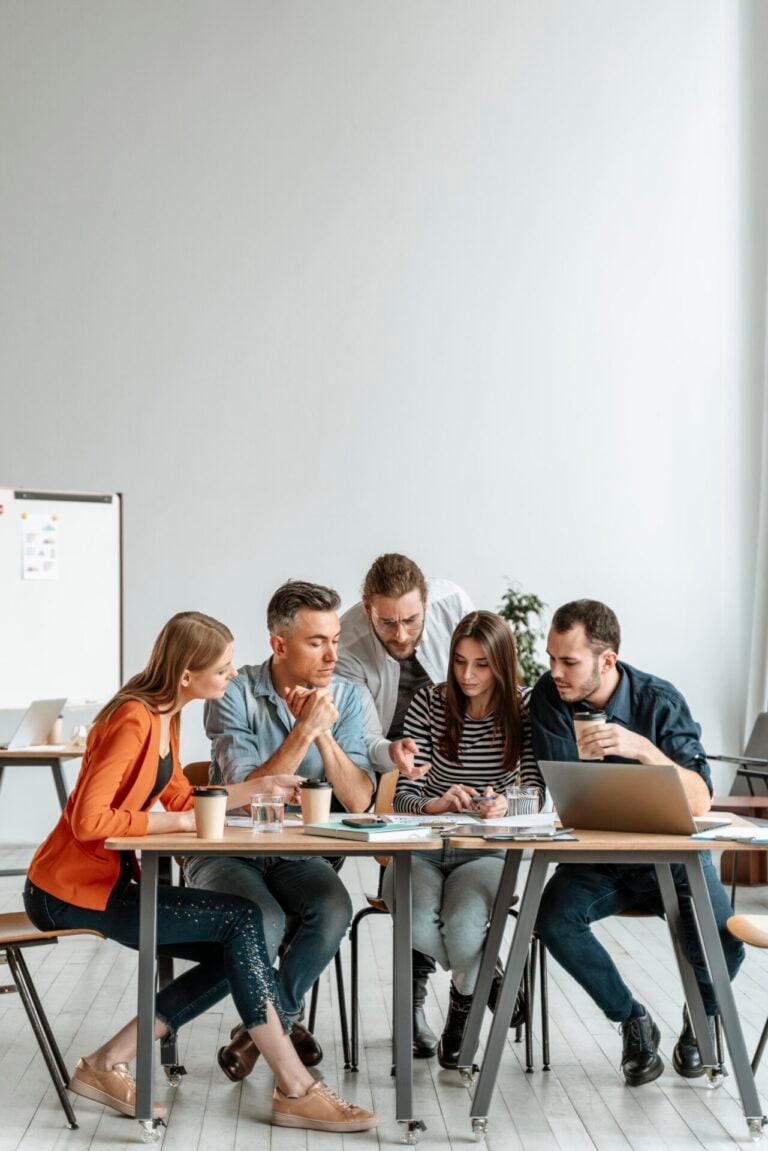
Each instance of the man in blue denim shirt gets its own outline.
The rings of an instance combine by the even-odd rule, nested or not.
[[[578,600],[560,607],[554,615],[547,646],[551,669],[535,685],[530,702],[534,747],[538,759],[568,761],[583,758],[676,766],[693,815],[708,812],[713,788],[699,730],[682,695],[672,684],[618,661],[621,628],[613,611],[598,601]],[[539,936],[560,964],[574,977],[611,1020],[622,1024],[623,1043],[622,1070],[628,1086],[640,1085],[656,1079],[665,1069],[659,1052],[659,1030],[644,1006],[634,998],[607,951],[592,933],[591,923],[633,908],[662,915],[662,904],[653,866],[569,864],[559,866],[544,891],[538,921]],[[708,973],[700,952],[686,877],[682,867],[672,867],[687,938],[687,953],[695,971],[709,1018],[718,1012]],[[725,929],[732,910],[708,853],[702,853],[703,869],[731,979],[743,960],[743,947]],[[687,1012],[683,1010],[683,1028],[672,1055],[676,1073],[691,1079],[705,1073]],[[606,711],[607,723],[586,726],[577,746],[572,719],[572,704],[580,711]]]
[[[362,708],[355,686],[333,676],[340,630],[338,593],[318,585],[295,581],[281,586],[269,602],[267,620],[273,657],[260,665],[242,667],[223,698],[206,706],[206,730],[212,742],[211,781],[230,784],[252,779],[257,792],[259,779],[267,775],[298,775],[308,778],[325,778],[332,784],[335,809],[362,813],[371,803],[375,774],[369,763],[363,731]],[[285,1012],[293,1021],[291,1039],[308,1067],[320,1061],[323,1053],[313,1036],[297,1021],[307,992],[335,954],[351,920],[352,908],[347,890],[329,861],[317,856],[280,858],[249,855],[244,857],[190,857],[185,869],[189,885],[241,895],[260,905],[270,961],[274,962],[284,942],[277,982]],[[232,1033],[233,1042],[219,1051],[219,1065],[232,1080],[240,1080],[250,1073],[258,1053],[246,1031],[240,1027]],[[286,916],[291,916],[299,926],[284,943]]]

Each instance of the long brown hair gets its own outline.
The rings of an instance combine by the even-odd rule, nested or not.
[[[491,703],[495,718],[495,730],[502,738],[504,771],[514,771],[522,753],[522,714],[516,646],[511,629],[495,612],[475,611],[464,617],[455,628],[451,642],[447,677],[444,689],[446,728],[439,744],[440,753],[457,763],[466,714],[467,698],[457,681],[454,669],[455,649],[461,640],[467,638],[477,641],[481,646],[494,677],[494,688]]]
[[[233,640],[230,630],[217,620],[202,613],[189,611],[177,613],[165,625],[156,640],[145,669],[127,681],[97,715],[94,724],[107,720],[126,700],[142,701],[152,713],[165,713],[177,704],[181,681],[184,671],[202,671],[212,666]],[[177,712],[171,723],[178,729],[179,717]]]

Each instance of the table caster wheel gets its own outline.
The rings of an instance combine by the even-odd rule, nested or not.
[[[706,1085],[708,1089],[713,1090],[720,1088],[724,1082],[725,1072],[722,1067],[706,1068],[706,1073],[707,1081]]]
[[[470,1067],[460,1067],[459,1070],[462,1082],[469,1089],[474,1083],[479,1070],[478,1065],[474,1064]]]
[[[415,1145],[419,1140],[421,1132],[426,1130],[426,1125],[423,1121],[417,1120],[411,1120],[409,1121],[400,1121],[403,1128],[403,1138],[402,1142],[407,1145]]]
[[[164,1069],[167,1079],[169,1085],[174,1088],[180,1085],[182,1077],[187,1074],[186,1068],[181,1065],[166,1065]]]
[[[153,1120],[140,1120],[139,1125],[141,1129],[141,1133],[142,1141],[147,1144],[154,1144],[158,1143],[161,1137],[161,1129],[164,1125],[163,1119],[155,1119]]]
[[[756,1118],[748,1118],[747,1121],[750,1140],[755,1143],[760,1142],[763,1136],[763,1131],[766,1120],[764,1116]]]
[[[471,1120],[473,1134],[476,1142],[484,1141],[487,1131],[488,1119],[476,1117]]]

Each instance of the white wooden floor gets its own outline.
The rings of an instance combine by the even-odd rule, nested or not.
[[[619,1072],[621,1038],[581,991],[552,961],[550,969],[552,1071],[525,1075],[522,1045],[508,1043],[492,1107],[487,1138],[488,1151],[577,1151],[594,1148],[604,1151],[704,1148],[719,1151],[749,1143],[733,1079],[714,1092],[701,1081],[682,1081],[671,1069],[671,1055],[681,1019],[679,982],[664,925],[652,919],[611,919],[600,931],[638,997],[648,1005],[659,1025],[668,1072],[650,1086],[627,1089]],[[254,1145],[276,1151],[355,1151],[399,1143],[402,1134],[394,1119],[394,1085],[390,1077],[391,931],[387,918],[370,916],[361,929],[363,1047],[359,1074],[344,1072],[333,984],[326,973],[315,1032],[326,1050],[321,1070],[332,1088],[380,1113],[379,1130],[347,1137],[269,1127],[271,1081],[262,1063],[243,1086],[228,1083],[213,1058],[236,1019],[230,999],[197,1020],[181,1035],[181,1057],[189,1073],[180,1089],[170,1089],[158,1071],[157,1095],[170,1109],[164,1151],[250,1151]],[[36,1151],[134,1148],[140,1144],[138,1125],[86,1100],[74,1101],[80,1130],[69,1132],[17,995],[0,995],[0,1151]],[[68,1065],[98,1045],[135,1011],[136,954],[111,943],[76,939],[25,954]],[[419,1145],[426,1151],[465,1147],[473,1141],[468,1118],[469,1096],[457,1074],[441,1070],[435,1060],[415,1062],[415,1111],[428,1125]],[[735,985],[749,1050],[755,1046],[768,1009],[768,954],[751,951]],[[358,907],[363,905],[362,891],[375,889],[374,862],[349,860],[343,872]],[[447,1000],[448,976],[441,972],[433,981],[428,1003],[429,1022],[439,1033]],[[21,878],[1,878],[0,912],[21,909]],[[741,891],[738,910],[768,912],[768,888]],[[24,866],[30,854],[20,849],[0,850],[0,867]],[[757,1078],[762,1097],[768,1101],[768,1057]]]

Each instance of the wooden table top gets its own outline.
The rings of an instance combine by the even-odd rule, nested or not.
[[[375,840],[363,841],[305,834],[302,827],[285,827],[279,832],[254,832],[248,827],[226,827],[224,840],[199,839],[194,832],[165,835],[161,834],[142,837],[114,837],[106,839],[105,846],[111,850],[152,851],[177,855],[236,853],[246,854],[251,852],[276,855],[295,854],[329,856],[355,854],[391,855],[397,852],[429,852],[441,849],[443,841],[437,836],[416,840],[388,840],[383,836],[377,836]]]
[[[81,745],[62,745],[55,748],[37,748],[33,747],[16,750],[0,749],[0,761],[5,760],[21,761],[44,760],[49,761],[53,759],[79,758],[84,755],[85,747]]]

